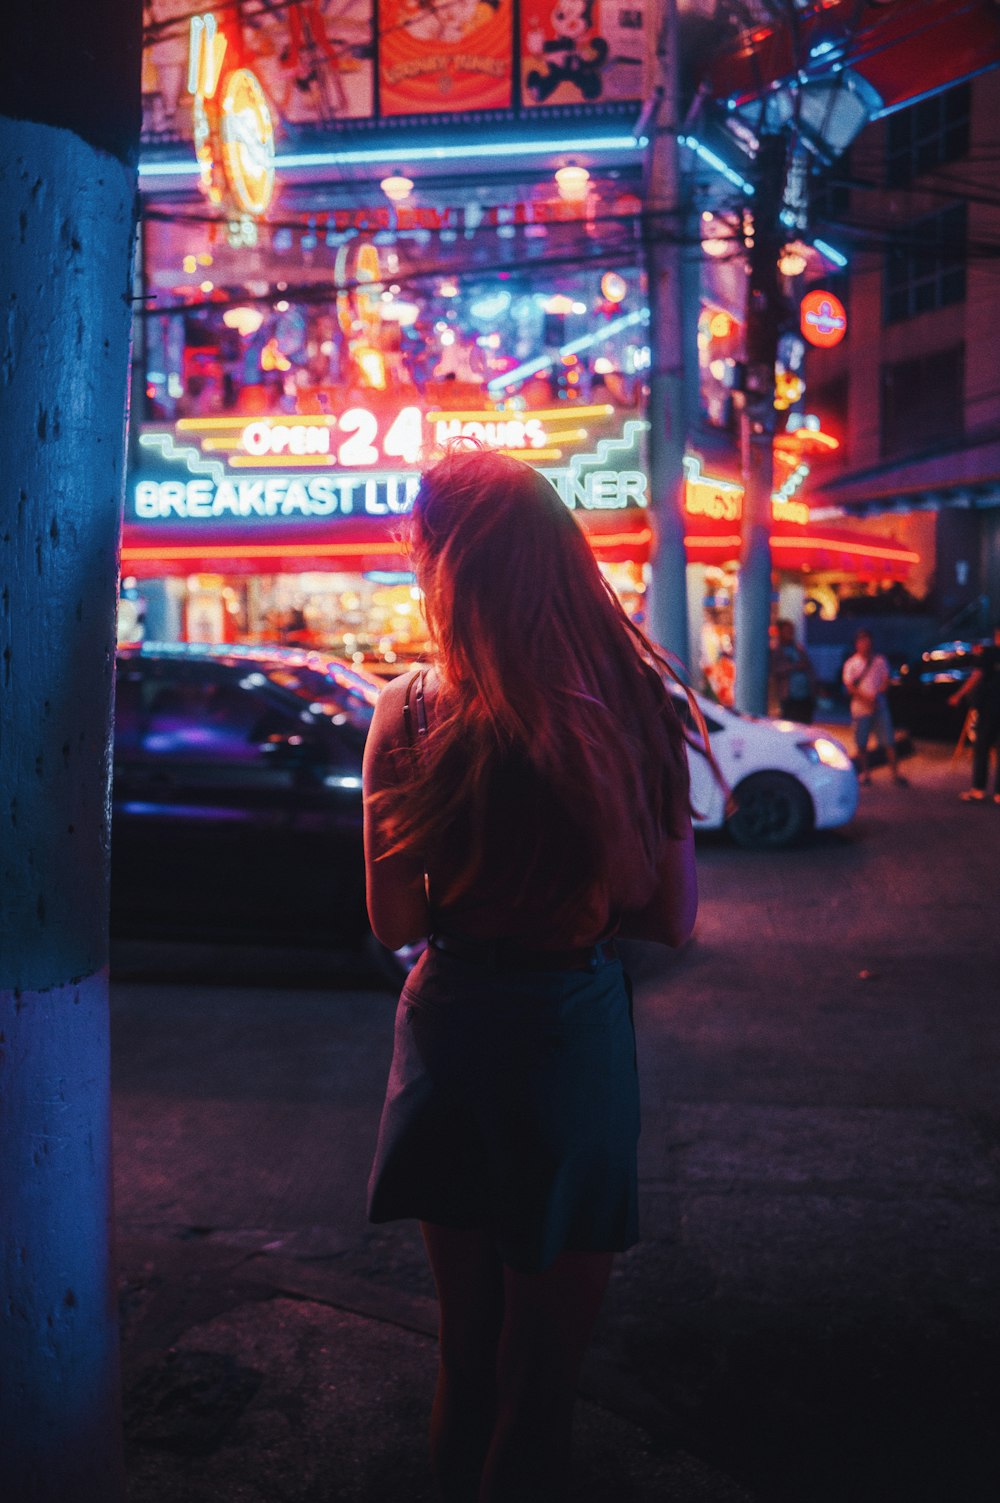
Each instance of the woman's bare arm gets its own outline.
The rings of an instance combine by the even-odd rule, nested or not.
[[[366,743],[363,768],[366,893],[369,918],[375,936],[391,950],[425,937],[430,929],[422,861],[407,853],[385,854],[387,843],[381,809],[372,805],[372,794],[399,785],[399,748],[406,747],[403,719],[406,684],[405,678],[390,682],[379,697]]]
[[[682,945],[693,931],[698,905],[697,878],[695,862],[693,831],[689,823],[683,838],[667,840],[656,890],[643,909],[623,913],[619,932],[623,937],[650,940],[674,947]]]

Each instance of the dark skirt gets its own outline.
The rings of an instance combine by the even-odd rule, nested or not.
[[[393,1059],[369,1186],[369,1218],[375,1223],[411,1217],[448,1227],[485,1230],[494,1238],[500,1258],[513,1269],[543,1270],[563,1251],[622,1251],[637,1241],[637,1153],[639,1102],[629,985],[618,960],[605,961],[594,971],[502,972],[429,948],[409,978],[398,1003]]]

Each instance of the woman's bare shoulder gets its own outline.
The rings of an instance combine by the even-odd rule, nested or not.
[[[401,712],[409,688],[415,677],[415,671],[406,671],[387,681],[378,696],[379,707],[398,707]]]
[[[437,694],[438,682],[433,669],[419,667],[402,673],[387,682],[378,697],[373,725],[378,738],[393,743],[405,740],[404,708],[408,698],[412,707],[419,674],[423,676],[424,693],[428,704],[433,704]]]

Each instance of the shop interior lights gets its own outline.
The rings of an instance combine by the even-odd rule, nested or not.
[[[620,273],[611,270],[604,273],[601,282],[601,293],[607,301],[616,304],[620,303],[625,299],[628,289],[627,283]]]
[[[579,353],[626,330],[648,322],[649,316],[648,310],[643,309],[621,316],[600,327],[591,333],[569,342],[555,354],[549,353],[530,360],[499,376],[495,377],[487,383],[487,391],[494,397],[521,383],[530,376],[551,367],[557,359],[561,359],[567,355]]]
[[[223,314],[223,321],[226,327],[237,330],[243,337],[248,337],[257,332],[260,328],[264,320],[264,314],[260,309],[247,306],[235,306],[225,310]]]
[[[791,242],[784,247],[779,258],[778,264],[779,270],[783,276],[790,277],[799,276],[807,267],[807,248],[798,242]]]
[[[734,249],[736,242],[730,226],[723,220],[718,219],[708,211],[704,211],[702,215],[701,247],[704,253],[714,258],[720,258],[728,255]]]
[[[578,165],[566,165],[556,171],[555,178],[560,198],[569,203],[584,203],[589,192],[590,172],[585,168]]]
[[[394,203],[402,202],[408,199],[413,190],[414,182],[406,176],[393,174],[383,178],[380,183],[380,187],[383,193]]]
[[[583,142],[560,139],[532,139],[457,143],[407,147],[407,159],[411,162],[450,162],[455,160],[500,159],[507,157],[536,157],[580,149],[583,144],[588,154],[642,151],[650,143],[645,135],[620,134],[611,136],[594,137]],[[368,165],[392,165],[393,156],[398,157],[398,148],[355,148],[281,153],[274,160],[275,168],[289,170]],[[199,172],[199,163],[186,159],[140,161],[139,178],[196,177]]]

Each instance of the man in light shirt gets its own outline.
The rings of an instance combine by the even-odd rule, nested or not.
[[[888,662],[883,655],[874,653],[872,633],[861,629],[855,639],[855,652],[844,665],[843,681],[850,695],[850,711],[854,730],[861,785],[868,786],[872,782],[868,767],[868,742],[873,729],[877,742],[885,748],[886,759],[895,783],[906,786],[906,779],[899,773],[893,727],[886,697],[890,674]]]

